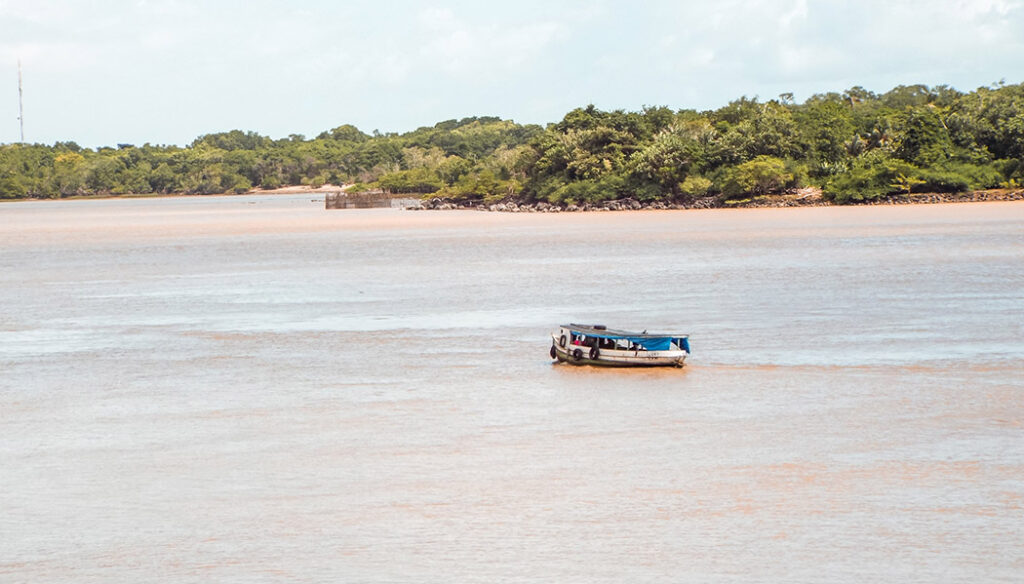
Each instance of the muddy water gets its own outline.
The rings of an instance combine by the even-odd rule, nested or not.
[[[5,204],[0,214],[0,582],[88,582],[537,582],[1018,582],[1024,574],[1024,204],[537,215],[375,210],[325,212],[313,195]],[[553,366],[547,357],[549,328],[569,320],[692,333],[693,359],[686,370],[620,371]]]

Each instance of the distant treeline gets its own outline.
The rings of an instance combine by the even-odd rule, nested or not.
[[[463,201],[493,202],[505,199],[579,204],[621,199],[686,201],[710,195],[729,200],[817,185],[834,202],[860,201],[903,192],[953,192],[998,187],[1015,188],[1024,183],[1024,85],[999,84],[963,93],[947,86],[902,85],[880,95],[856,86],[842,93],[817,94],[798,105],[788,93],[770,101],[742,98],[714,111],[675,110],[649,106],[638,112],[602,111],[592,106],[576,109],[545,128],[485,116],[448,121],[407,133],[367,134],[347,124],[308,139],[298,134],[279,140],[238,130],[201,136],[187,147],[121,144],[114,148],[86,149],[68,141],[52,145],[0,145],[0,198],[56,197],[156,193],[209,194],[286,186],[358,183],[354,189],[427,194]]]

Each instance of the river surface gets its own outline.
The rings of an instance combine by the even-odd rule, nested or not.
[[[840,582],[1021,582],[1024,578],[1024,205],[1020,203],[876,207],[546,214],[372,210],[324,211],[322,194],[14,203],[0,205],[0,582]],[[567,321],[691,334],[693,356],[685,370],[607,370],[551,364],[549,331]]]

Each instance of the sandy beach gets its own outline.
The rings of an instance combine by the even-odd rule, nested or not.
[[[152,199],[105,199],[82,201],[25,201],[0,208],[6,221],[0,232],[0,243],[7,245],[35,245],[34,237],[50,239],[66,233],[69,237],[106,238],[169,237],[196,235],[322,232],[343,229],[428,229],[470,224],[486,228],[504,225],[556,228],[560,225],[612,226],[620,222],[661,225],[685,214],[695,214],[687,223],[700,225],[700,230],[739,229],[756,226],[759,216],[774,225],[804,226],[845,224],[852,229],[882,227],[908,216],[920,217],[925,220],[962,217],[1019,217],[1024,210],[1024,204],[1017,202],[954,203],[910,205],[872,205],[631,211],[596,213],[528,214],[491,213],[465,210],[414,212],[395,209],[353,210],[323,210],[323,190],[299,190],[307,187],[291,187],[277,191],[248,195],[164,197],[165,204],[153,206]],[[119,201],[123,202],[114,211],[103,201]]]

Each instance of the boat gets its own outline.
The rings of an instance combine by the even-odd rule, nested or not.
[[[610,329],[604,325],[587,325],[574,323],[561,326],[552,333],[552,345],[549,353],[552,359],[574,365],[588,365],[630,367],[668,366],[683,367],[691,351],[687,334],[658,334]]]

